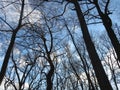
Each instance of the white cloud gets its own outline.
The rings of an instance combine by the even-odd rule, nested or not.
[[[35,10],[33,10],[33,7],[32,9],[28,1],[29,0],[26,0],[26,2],[24,3],[26,3],[24,12],[24,16],[29,16],[27,18],[31,23],[35,23],[36,22],[40,19],[41,13],[39,11]]]
[[[117,62],[116,58],[117,58],[116,54],[113,48],[109,50],[109,51],[104,58],[104,61],[103,59],[102,63],[107,74],[109,79],[110,80],[113,87],[115,87],[113,79],[113,75],[110,69],[110,68],[115,70],[114,71],[115,74],[120,73],[119,66],[118,65],[119,62],[120,65],[119,61],[117,64]],[[117,74],[116,81],[119,81],[120,80],[120,76],[118,75]],[[119,88],[120,86],[120,84],[118,83],[117,84]]]
[[[106,63],[111,65],[109,66],[113,66],[114,68],[118,68],[116,60],[117,58],[116,54],[114,50],[115,49],[110,49],[106,56],[104,57],[105,61],[106,62],[102,62],[106,64]]]
[[[5,85],[5,79],[7,78],[4,78],[2,84],[0,86],[0,90],[5,90],[4,83]],[[23,88],[24,86],[24,90],[27,90],[29,88],[29,84],[27,83],[28,82],[24,83]],[[7,90],[15,90],[13,86],[11,85],[10,84],[7,88]],[[15,85],[18,90],[19,87],[19,83],[16,82]]]
[[[22,56],[19,61],[19,67],[24,67],[26,64],[26,60],[25,62],[26,58]]]
[[[18,48],[14,48],[13,54],[15,55],[19,55],[20,54],[20,50]]]
[[[3,5],[1,6],[7,6],[4,8],[5,16],[6,14],[6,19],[9,24],[12,24],[17,25],[19,19],[21,7],[20,5],[22,4],[19,4],[19,1],[15,2],[18,4],[13,3],[15,4],[11,4],[11,1],[16,1],[14,0],[3,0],[5,1],[1,0],[0,1],[4,3],[0,3],[1,4]],[[41,15],[39,11],[33,10],[30,6],[28,0],[25,0],[24,17],[25,16],[26,17],[27,15],[27,18],[26,19],[30,21],[32,23],[33,23],[40,19],[40,15]],[[1,16],[4,17],[4,15]]]

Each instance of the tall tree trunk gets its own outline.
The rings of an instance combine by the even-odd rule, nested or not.
[[[48,50],[48,48],[46,44],[46,40],[43,36],[42,40],[43,39],[45,49],[47,56],[47,60],[50,66],[50,69],[46,75],[46,79],[47,85],[46,90],[52,90],[53,85],[52,78],[52,77],[54,73],[54,65],[51,58],[50,54],[53,46],[53,44],[52,44],[51,45],[50,50]],[[50,33],[52,40],[51,38],[51,43],[52,43],[53,43],[53,40],[51,30]]]
[[[102,12],[98,4],[98,1],[94,0],[94,3],[99,14],[102,20],[103,24],[104,25],[108,35],[115,50],[117,57],[117,59],[120,63],[120,44],[115,34],[113,29],[112,28],[112,22],[109,16],[108,17],[108,12],[107,11],[104,13]],[[107,2],[107,4],[108,6],[109,2]],[[106,6],[106,7],[107,7],[107,6]]]
[[[4,59],[0,73],[0,84],[1,84],[6,72],[9,60],[10,56],[11,53],[13,48],[16,37],[16,35],[19,30],[23,25],[20,24],[22,24],[22,20],[24,9],[24,1],[26,0],[22,0],[22,4],[21,8],[20,17],[18,23],[18,25],[15,30],[13,30],[12,36],[10,42],[10,44],[9,45],[5,56]]]
[[[10,55],[15,41],[16,33],[13,32],[10,42],[9,46],[6,53],[3,64],[2,65],[1,71],[0,74],[0,84],[1,84],[6,72],[7,67],[9,60]]]
[[[47,89],[45,90],[52,90],[53,85],[52,78],[52,77],[54,73],[54,66],[50,57],[49,57],[48,61],[50,65],[50,69],[47,75],[46,74],[47,82]]]
[[[101,89],[102,90],[113,90],[111,86],[107,76],[104,70],[98,55],[95,49],[95,47],[92,41],[89,33],[88,28],[85,21],[82,11],[77,0],[73,0],[72,3],[74,4],[76,12],[77,12],[77,14],[80,24],[82,32],[86,47],[88,51],[89,56],[91,60],[91,62],[93,66],[93,68],[95,72],[95,74],[97,78],[99,85]]]

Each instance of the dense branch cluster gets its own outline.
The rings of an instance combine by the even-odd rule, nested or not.
[[[110,7],[112,0],[59,0],[0,0],[0,61],[1,65],[0,78],[0,89],[9,90],[113,90],[115,87],[115,90],[119,90],[120,76],[120,28],[119,23],[114,23],[109,15],[117,15],[112,13]]]

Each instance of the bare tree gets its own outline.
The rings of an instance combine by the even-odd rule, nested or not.
[[[116,67],[114,67],[114,62],[112,58],[112,54],[108,56],[107,54],[111,48],[112,44],[109,42],[109,38],[102,37],[95,36],[89,32],[89,25],[101,23],[99,14],[97,17],[96,13],[95,4],[90,2],[95,0],[84,1],[80,0],[40,0],[42,1],[36,0],[32,0],[26,1],[29,3],[23,2],[26,0],[21,0],[20,2],[16,3],[14,7],[18,10],[20,15],[18,23],[17,28],[14,29],[11,22],[9,24],[6,19],[0,18],[2,22],[0,27],[3,27],[3,22],[12,30],[0,30],[0,32],[6,34],[10,37],[8,33],[12,34],[9,46],[6,53],[5,57],[8,57],[6,67],[5,69],[6,75],[0,73],[0,76],[4,77],[3,83],[6,90],[11,87],[16,90],[23,90],[25,89],[32,90],[85,90],[83,89],[90,90],[100,90],[98,89],[105,90],[112,90],[112,86],[109,84],[111,83],[115,85],[117,90],[118,90],[118,84],[117,72]],[[30,5],[32,10],[29,12],[27,12],[27,5]],[[120,66],[118,62],[115,62],[115,66]],[[2,10],[9,5],[0,8],[1,12],[2,11]],[[6,2],[12,5],[16,2]],[[21,8],[20,11],[17,6],[19,4]],[[35,18],[30,17],[32,14]],[[95,15],[92,14],[95,10]],[[117,56],[113,53],[115,58]],[[26,22],[28,24],[22,24]],[[101,41],[103,43],[97,43]],[[109,58],[106,61],[105,58]],[[80,25],[81,28],[79,28],[79,23]],[[22,15],[24,11],[24,16]],[[38,14],[34,14],[34,12],[37,13]],[[98,18],[100,20],[97,22]],[[108,69],[110,72],[108,74]],[[27,83],[27,88],[25,87]],[[0,38],[1,41],[1,35]],[[0,53],[1,55],[1,50]]]
[[[19,23],[18,21],[18,26],[14,29],[12,29],[12,34],[9,46],[8,47],[6,54],[4,58],[4,61],[1,69],[0,76],[0,83],[1,83],[5,75],[7,67],[9,60],[11,52],[13,48],[16,37],[17,32],[21,29],[22,26],[23,28],[22,20],[24,9],[24,1],[26,0],[22,0],[21,10],[20,14]]]
[[[102,20],[103,24],[105,27],[108,35],[115,50],[118,58],[117,60],[120,62],[120,44],[116,36],[112,27],[112,21],[110,17],[109,18],[109,14],[111,14],[111,13],[108,8],[109,4],[110,4],[110,0],[107,0],[103,3],[105,3],[104,10],[102,11],[99,4],[98,0],[92,0],[94,1],[90,0],[89,1],[93,4],[94,4],[98,12],[100,17]]]
[[[96,76],[101,89],[104,90],[108,89],[109,87],[109,90],[112,90],[112,88],[108,79],[102,65],[98,55],[95,49],[95,47],[91,39],[90,35],[88,31],[88,27],[87,26],[82,12],[78,2],[77,0],[73,1],[71,1],[74,5],[77,13],[81,28],[84,40],[89,54],[91,61],[91,62],[93,66],[93,68],[95,71]]]

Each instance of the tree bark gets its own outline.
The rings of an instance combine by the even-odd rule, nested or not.
[[[117,59],[120,63],[120,44],[115,34],[113,29],[112,28],[112,22],[109,16],[108,16],[107,12],[103,13],[100,8],[97,1],[94,0],[94,3],[99,14],[102,20],[103,24],[104,25],[108,35],[115,50],[117,57]],[[109,2],[108,1],[108,3],[109,3]]]
[[[85,21],[82,11],[77,0],[73,0],[75,1],[72,1],[75,7],[75,11],[76,9],[77,14],[80,24],[82,32],[86,47],[88,51],[89,56],[91,60],[92,66],[93,64],[93,68],[95,72],[95,74],[96,76],[101,90],[113,90],[111,85],[110,84],[110,83],[106,74],[104,70],[98,55],[95,48],[94,44],[91,39],[88,29],[88,28]]]
[[[51,58],[50,54],[53,46],[52,45],[54,44],[51,44],[50,50],[49,51],[47,46],[45,37],[42,37],[42,39],[44,43],[45,50],[47,55],[47,58],[46,58],[50,66],[50,70],[48,72],[46,76],[47,87],[46,90],[52,90],[53,85],[52,78],[52,77],[54,73],[54,65]],[[52,34],[50,31],[51,39],[52,37],[51,42],[51,43],[53,43],[53,39]]]
[[[52,78],[52,77],[54,73],[54,66],[50,57],[49,57],[48,61],[50,65],[50,69],[47,75],[46,74],[47,82],[47,89],[45,90],[52,90],[53,85]]]
[[[13,30],[12,36],[10,42],[10,44],[9,45],[6,53],[4,59],[0,73],[0,84],[1,84],[6,72],[9,60],[10,56],[11,53],[13,48],[16,37],[16,35],[19,30],[22,26],[21,23],[22,25],[22,20],[24,9],[24,1],[26,0],[22,0],[22,4],[21,8],[20,17],[18,23],[18,25],[15,30]]]
[[[8,63],[9,62],[9,58],[14,45],[16,35],[17,34],[13,32],[10,42],[9,46],[6,53],[3,64],[2,65],[1,71],[0,74],[0,84],[1,84],[6,72]]]

